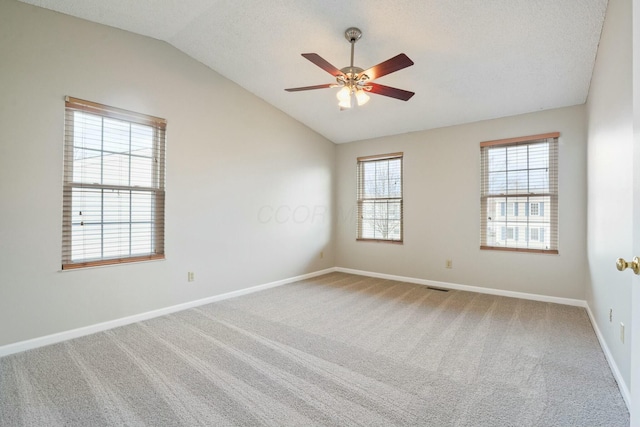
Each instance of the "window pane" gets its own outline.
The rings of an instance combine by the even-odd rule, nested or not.
[[[128,223],[130,220],[130,191],[106,190],[105,189],[103,197],[104,202],[103,207],[103,221],[107,223],[124,222]]]
[[[539,143],[537,144],[532,144],[529,148],[529,168],[534,169],[549,169],[549,145],[546,143]]]
[[[388,197],[389,192],[388,183],[389,174],[388,161],[382,161],[378,162],[375,162],[376,168],[376,182],[375,197]]]
[[[386,219],[387,217],[387,203],[385,202],[375,202],[375,218],[378,219]]]
[[[133,222],[148,222],[153,220],[154,216],[154,194],[149,192],[138,192],[134,191],[131,195],[132,199],[131,204],[131,218]]]
[[[507,167],[506,164],[506,152],[507,154],[506,148],[492,148],[488,150],[488,155],[489,171],[506,171]]]
[[[388,205],[388,217],[389,219],[400,220],[401,218],[401,206],[399,201],[397,202],[389,202]]]
[[[402,189],[401,174],[402,172],[400,159],[389,160],[389,197],[401,197]]]
[[[151,156],[153,145],[153,141],[154,131],[152,127],[133,123],[131,126],[131,153],[136,155]]]
[[[536,170],[532,170],[529,172],[530,176],[530,192],[544,193],[549,192],[549,176],[548,169]]]
[[[507,187],[507,176],[506,172],[489,172],[488,177],[489,181],[488,188],[488,194],[502,194],[506,193]]]
[[[74,119],[73,134],[73,143],[74,147],[79,148],[102,150],[102,117],[82,112],[76,111],[73,114]]]
[[[102,194],[101,190],[81,189],[73,189],[72,194],[72,199],[71,220],[73,224],[90,223],[100,223],[102,219]]]
[[[103,184],[111,185],[129,186],[129,156],[125,155],[104,153],[103,162]]]
[[[73,171],[73,182],[89,184],[100,184],[102,181],[102,159],[101,152],[93,150],[78,148],[74,148]]]
[[[115,153],[128,153],[130,150],[130,132],[129,123],[104,117],[103,128],[103,151]]]
[[[363,170],[362,178],[363,182],[359,185],[363,192],[362,198],[372,198],[376,196],[376,163],[367,162],[362,164]]]
[[[152,244],[153,240],[153,223],[135,223],[131,225],[131,255],[137,255],[151,253],[153,250]]]
[[[71,259],[74,261],[90,259],[99,259],[102,255],[102,244],[101,225],[82,225],[78,224],[73,224],[71,234],[72,238],[71,247]]]
[[[528,150],[526,145],[522,146],[512,146],[507,148],[507,169],[512,171],[515,170],[526,170],[528,167]]]
[[[507,193],[509,194],[528,193],[528,170],[520,170],[518,171],[507,171],[507,185],[508,189]]]
[[[129,223],[116,223],[114,224],[108,223],[103,224],[103,257],[108,258],[126,257],[130,255],[129,240],[129,234],[130,232]]]
[[[376,181],[375,193],[375,197],[379,198],[382,197],[388,197],[389,191],[388,185],[388,181],[385,176],[385,178],[378,178]],[[378,173],[378,177],[382,174]]]
[[[131,186],[153,187],[154,172],[153,168],[154,162],[151,157],[143,157],[133,156],[130,158],[131,164]]]
[[[362,204],[362,215],[364,219],[373,219],[375,215],[375,206],[374,202],[368,201],[364,201]]]
[[[388,220],[386,226],[386,230],[387,234],[385,238],[396,240],[399,240],[401,236],[400,233],[401,228],[400,221],[398,220]]]
[[[375,202],[375,212],[373,224],[375,237],[379,239],[399,239],[400,233],[399,204],[383,202]],[[396,220],[391,218],[395,216]],[[395,215],[390,215],[391,212]]]
[[[397,180],[401,179],[401,160],[397,158],[398,159],[392,159],[388,160],[389,168],[389,179],[392,180]]]
[[[371,219],[366,219],[362,221],[362,238],[373,239],[375,238],[375,230],[374,223],[375,225],[375,220]]]

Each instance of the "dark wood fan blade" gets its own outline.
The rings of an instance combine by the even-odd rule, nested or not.
[[[415,63],[403,53],[400,54],[387,60],[364,71],[360,75],[366,74],[370,80],[373,80],[383,76],[394,72],[410,66]]]
[[[373,93],[402,100],[407,101],[415,94],[412,92],[396,88],[378,84],[374,83],[369,83],[366,85],[371,87],[370,92]]]
[[[292,92],[299,91],[312,90],[317,89],[328,88],[333,86],[333,84],[321,84],[323,85],[318,85],[302,87],[292,88],[285,89],[285,91]]]
[[[329,73],[335,77],[343,74],[341,71],[321,57],[317,54],[313,53],[303,53],[301,55],[316,65]]]

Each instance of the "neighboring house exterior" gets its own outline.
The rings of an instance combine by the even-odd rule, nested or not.
[[[492,198],[489,202],[488,211],[489,215],[487,226],[487,243],[494,246],[513,246],[517,243],[517,247],[526,247],[530,249],[550,249],[550,227],[551,221],[550,196],[530,196],[519,198],[515,201],[502,201],[498,198]]]

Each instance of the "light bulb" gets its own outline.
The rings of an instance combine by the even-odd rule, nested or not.
[[[351,94],[351,89],[347,86],[345,86],[340,89],[336,95],[336,96],[339,101],[339,107],[342,109],[347,109],[352,107]]]
[[[358,107],[359,106],[361,106],[365,104],[369,101],[370,97],[368,96],[364,90],[360,89],[358,90],[357,90],[355,95],[356,97]]]
[[[349,101],[350,97],[350,88],[346,86],[344,86],[338,91],[336,95],[337,99],[341,102]]]

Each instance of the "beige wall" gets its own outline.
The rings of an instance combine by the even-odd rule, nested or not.
[[[166,43],[8,0],[0,0],[0,326],[0,345],[102,322],[315,271],[334,266],[332,227],[335,145]],[[166,234],[166,261],[60,272],[61,238],[63,118],[65,94],[168,119]],[[187,271],[195,272],[195,282],[187,283]]]
[[[584,299],[584,273],[586,217],[586,127],[584,106],[577,106],[458,126],[364,141],[337,146],[337,229],[336,248],[338,265],[342,267],[429,280],[568,298]],[[480,250],[480,208],[479,145],[481,141],[537,134],[560,131],[559,148],[559,255],[550,255]],[[356,241],[356,174],[356,157],[404,151],[404,245]],[[445,262],[448,258],[453,260],[453,269],[445,269]]]
[[[621,274],[615,268],[615,260],[619,257],[631,258],[634,254],[631,228],[633,208],[632,189],[633,161],[632,41],[631,0],[610,0],[591,85],[587,106],[589,127],[588,137],[588,264],[587,299],[599,328],[627,386],[630,379],[630,329],[624,344],[619,338],[619,324],[631,325],[631,273]],[[609,309],[613,309],[613,319],[609,321]]]

